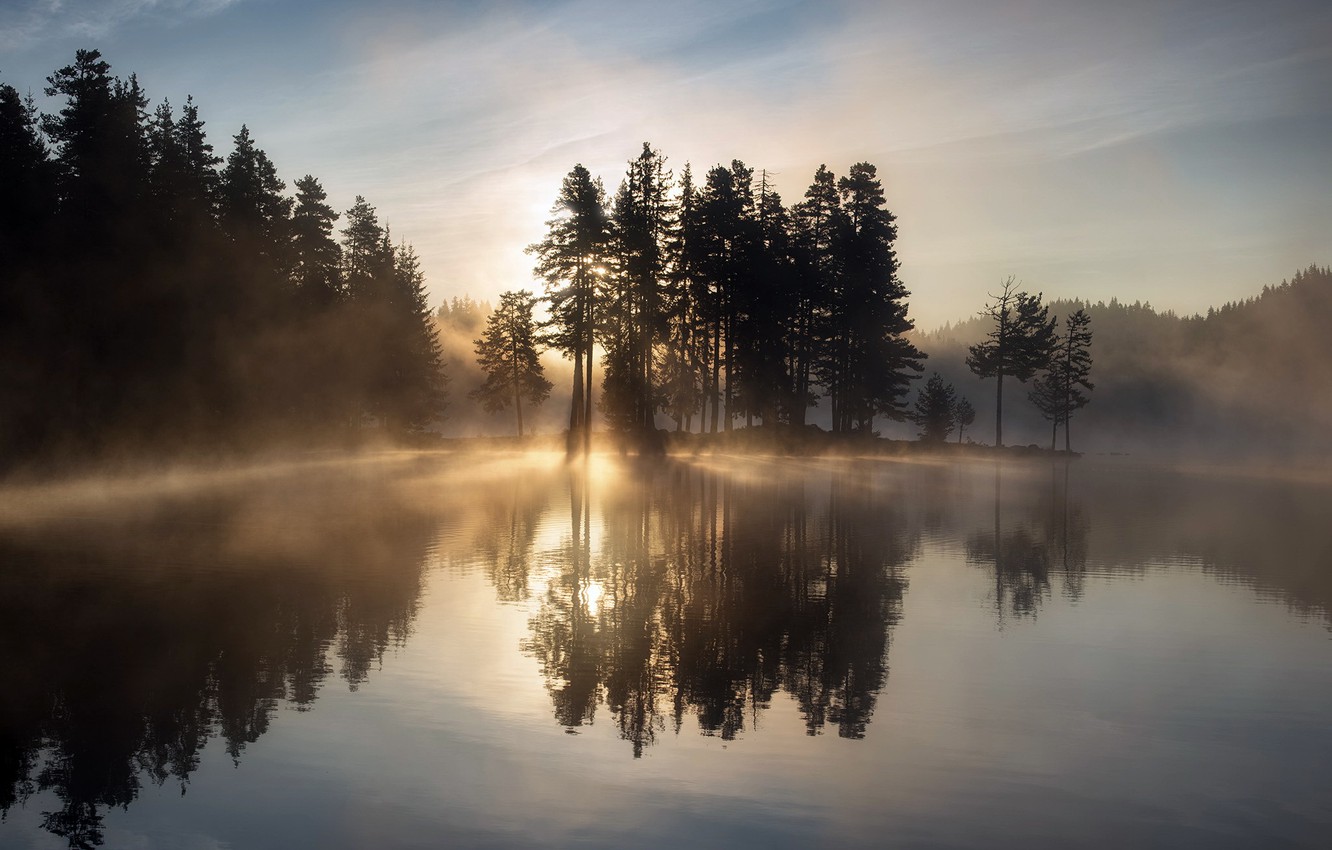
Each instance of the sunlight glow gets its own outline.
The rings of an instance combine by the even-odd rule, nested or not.
[[[585,607],[589,615],[595,617],[599,614],[600,604],[605,594],[603,585],[599,581],[589,580],[582,588],[579,595],[581,602]]]

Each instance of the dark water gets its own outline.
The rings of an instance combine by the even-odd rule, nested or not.
[[[0,498],[0,847],[336,848],[478,846],[1329,847],[1332,837],[1332,492],[1327,484],[1096,461],[965,466],[859,461],[722,460],[645,465],[597,458],[584,470],[551,458],[409,456],[6,492]]]

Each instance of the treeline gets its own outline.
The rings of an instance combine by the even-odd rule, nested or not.
[[[676,179],[661,153],[646,143],[610,200],[601,182],[579,164],[564,178],[544,239],[531,246],[549,315],[542,341],[573,361],[570,442],[591,431],[594,352],[600,349],[603,379],[598,405],[612,428],[638,434],[654,434],[659,413],[679,431],[727,432],[738,424],[805,426],[814,406],[826,402],[833,432],[870,434],[875,416],[906,417],[905,395],[925,356],[902,335],[912,328],[894,246],[897,230],[874,165],[858,162],[841,179],[821,165],[802,201],[787,208],[767,178],[739,161],[712,167],[698,184],[688,164]]]
[[[359,196],[335,234],[338,217],[318,179],[307,174],[288,187],[243,125],[225,159],[215,153],[192,98],[178,111],[165,99],[153,107],[136,77],[115,78],[97,51],[80,50],[73,63],[48,76],[44,94],[61,102],[57,112],[43,113],[9,84],[0,89],[0,342],[0,445],[5,459],[102,454],[121,449],[250,446],[292,435],[337,437],[374,423],[395,433],[420,428],[441,413],[444,380],[419,263],[410,244],[394,242],[372,206]]]
[[[1204,315],[1182,316],[1141,303],[1054,300],[1045,305],[1051,315],[1069,317],[1083,310],[1095,331],[1095,402],[1079,413],[1081,432],[1095,437],[1081,442],[1083,450],[1178,455],[1263,455],[1275,458],[1289,454],[1326,453],[1332,448],[1332,398],[1322,389],[1332,384],[1332,338],[1325,330],[1332,322],[1332,269],[1311,265],[1280,284],[1264,286],[1258,296],[1210,310]],[[966,366],[968,351],[994,329],[994,319],[984,315],[928,333],[912,334],[914,343],[930,354],[930,368],[975,401],[981,419],[994,416],[994,382],[981,383]],[[1020,399],[1004,406],[1005,421],[1020,443],[1042,441],[1051,427],[1037,405]]]

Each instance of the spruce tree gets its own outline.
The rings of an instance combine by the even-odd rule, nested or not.
[[[1071,451],[1071,439],[1069,435],[1069,421],[1074,411],[1086,405],[1089,401],[1083,390],[1091,391],[1094,386],[1089,379],[1091,365],[1090,350],[1091,339],[1090,318],[1084,309],[1080,308],[1066,318],[1065,331],[1055,342],[1045,374],[1034,381],[1030,397],[1042,415],[1052,423],[1052,438],[1051,449],[1054,451],[1058,428],[1062,425],[1065,430],[1065,451]]]
[[[392,395],[384,405],[402,430],[417,431],[444,417],[448,376],[445,371],[438,339],[430,313],[425,288],[425,277],[414,248],[403,241],[391,254],[394,287],[391,305],[391,319],[389,333],[381,342],[393,355],[389,373],[395,378]]]
[[[483,336],[474,342],[478,362],[486,374],[485,383],[470,394],[481,402],[488,412],[504,411],[512,402],[515,410],[518,438],[523,438],[523,398],[533,405],[540,405],[549,395],[553,385],[545,378],[537,347],[537,336],[533,313],[536,301],[531,292],[524,290],[502,293],[497,307],[488,318]]]
[[[546,238],[528,247],[526,251],[538,259],[533,273],[544,280],[550,316],[545,337],[547,344],[574,360],[568,451],[589,451],[590,445],[594,330],[599,317],[598,288],[606,269],[609,228],[604,190],[600,180],[594,179],[585,167],[578,163],[563,181],[559,195],[552,209]]]
[[[805,423],[808,407],[817,403],[815,384],[820,378],[829,379],[836,375],[828,366],[833,362],[834,355],[831,319],[837,302],[840,261],[838,243],[845,225],[835,175],[824,165],[820,165],[802,201],[793,208],[797,266],[796,303],[790,334],[791,372],[793,383],[792,422],[800,426]],[[824,390],[831,393],[833,388],[825,385]]]
[[[292,276],[298,295],[308,311],[318,311],[337,303],[343,294],[343,289],[340,270],[341,251],[333,236],[334,224],[339,215],[326,202],[327,196],[319,181],[310,174],[295,182],[296,198],[290,226],[291,240]]]
[[[676,207],[669,195],[671,175],[660,152],[644,142],[641,155],[629,163],[628,172],[615,197],[610,223],[609,272],[603,282],[607,309],[601,312],[600,322],[606,351],[603,405],[611,420],[625,430],[652,431],[658,402],[656,390],[655,352],[666,333],[666,285],[669,239]]]
[[[955,408],[956,394],[952,384],[946,384],[936,371],[919,391],[911,419],[921,428],[918,436],[922,441],[941,443],[945,441],[953,429],[955,421]]]
[[[256,146],[246,125],[240,131],[234,138],[234,151],[228,156],[220,177],[220,211],[224,230],[233,242],[262,261],[261,271],[272,276],[284,275],[289,267],[289,218],[293,200],[284,196],[285,182],[278,178],[275,167],[264,151]]]
[[[693,182],[691,166],[686,163],[680,178],[677,214],[668,233],[667,256],[667,283],[662,297],[667,326],[666,342],[661,359],[661,384],[666,412],[676,421],[676,431],[692,431],[692,417],[703,408],[703,375],[707,373],[708,353],[702,326],[703,284],[699,272],[697,227],[698,193]]]
[[[898,265],[894,247],[896,236],[895,216],[886,209],[882,186],[874,166],[864,162],[853,165],[847,176],[837,181],[846,222],[840,246],[840,290],[834,322],[837,343],[832,367],[836,374],[833,382],[840,390],[840,400],[834,399],[834,410],[841,421],[838,430],[871,433],[873,417],[878,413],[898,421],[906,417],[904,399],[910,383],[922,369],[923,354],[902,335],[915,326],[907,316],[907,291],[897,275]]]

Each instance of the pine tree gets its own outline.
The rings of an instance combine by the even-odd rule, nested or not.
[[[694,234],[698,244],[697,265],[701,288],[702,316],[710,369],[705,382],[705,403],[709,404],[707,431],[731,431],[735,414],[737,334],[745,277],[753,271],[745,263],[751,257],[750,242],[756,238],[753,226],[752,170],[736,159],[729,168],[719,165],[709,170],[706,183],[700,196]]]
[[[448,377],[445,371],[438,339],[430,313],[425,288],[425,277],[414,249],[409,243],[401,242],[396,250],[390,249],[394,285],[390,330],[382,342],[394,356],[389,369],[394,378],[392,395],[384,406],[403,430],[420,430],[430,423],[444,417]]]
[[[739,337],[744,343],[738,347],[737,374],[740,409],[749,425],[756,416],[766,425],[774,425],[784,416],[789,420],[792,407],[797,406],[792,389],[791,360],[788,354],[790,328],[796,312],[797,283],[791,217],[764,170],[756,187],[752,236],[745,244],[749,254],[746,264],[748,273],[741,278],[744,285],[737,294],[739,301]]]
[[[1005,280],[999,293],[991,295],[991,302],[980,314],[992,318],[995,326],[987,335],[987,340],[970,347],[966,363],[979,378],[996,378],[996,447],[1002,447],[1003,380],[1007,375],[1025,383],[1048,363],[1054,340],[1054,320],[1048,317],[1048,308],[1041,304],[1041,296],[1015,290],[1015,280],[1011,277]]]
[[[50,341],[55,330],[49,326],[57,311],[43,309],[49,274],[48,264],[51,233],[56,207],[56,174],[38,128],[38,114],[31,96],[23,98],[15,88],[0,83],[0,186],[4,187],[0,208],[0,400],[0,448],[20,457],[29,452],[50,430],[48,405]]]
[[[914,326],[907,316],[907,291],[897,276],[898,263],[893,245],[897,234],[894,215],[886,209],[882,186],[873,165],[861,162],[852,166],[847,176],[838,181],[846,223],[839,247],[841,284],[834,322],[837,344],[834,351],[832,384],[840,390],[840,398],[834,398],[834,411],[840,421],[836,430],[850,431],[854,427],[869,435],[874,415],[881,414],[899,421],[907,416],[903,399],[925,356],[902,336]]]
[[[940,375],[936,371],[918,393],[912,419],[921,429],[918,436],[922,441],[941,443],[945,441],[953,429],[955,421],[955,406],[956,394],[952,385],[944,383]]]
[[[194,219],[200,229],[210,223],[213,216],[219,179],[217,168],[224,160],[214,153],[213,145],[207,141],[203,121],[199,118],[198,109],[191,96],[187,96],[181,115],[175,124],[177,139],[183,158],[181,177],[182,183],[177,189],[181,205]]]
[[[181,360],[180,352],[159,350],[163,319],[155,315],[163,279],[151,266],[153,235],[146,209],[149,192],[149,156],[146,140],[147,99],[134,76],[127,82],[110,76],[110,68],[97,51],[79,50],[73,63],[47,77],[46,96],[65,99],[57,114],[42,114],[39,126],[54,145],[59,194],[54,236],[61,254],[53,259],[49,297],[63,315],[48,349],[54,354],[55,384],[64,388],[49,415],[68,425],[73,441],[88,448],[110,437],[116,424],[148,412],[148,397],[156,391],[164,359],[173,365]]]
[[[601,312],[602,338],[606,348],[603,405],[611,420],[625,430],[652,431],[658,402],[654,369],[656,347],[666,336],[665,294],[669,238],[676,207],[669,195],[671,175],[661,154],[645,142],[640,156],[630,162],[628,172],[616,195],[610,225],[609,272],[603,282],[607,309]]]
[[[818,403],[814,387],[820,375],[830,375],[823,367],[833,359],[831,321],[840,273],[838,241],[845,226],[835,175],[821,164],[802,200],[793,210],[796,246],[796,301],[790,336],[791,373],[793,382],[792,421],[799,426],[804,424],[809,406]]]
[[[668,267],[667,285],[663,297],[663,307],[667,323],[667,336],[659,370],[666,412],[675,419],[677,431],[692,431],[692,416],[702,409],[704,389],[702,379],[707,370],[707,348],[702,326],[702,300],[698,256],[697,222],[698,194],[693,183],[691,167],[687,162],[681,174],[676,218],[669,231],[666,252]]]
[[[601,182],[593,178],[585,167],[578,163],[565,178],[553,208],[546,238],[528,247],[527,251],[538,259],[533,274],[545,280],[550,315],[546,343],[574,360],[574,368],[568,449],[572,452],[590,450],[594,329],[599,317],[598,284],[606,269],[606,250],[609,237],[605,195]]]
[[[274,276],[284,276],[289,268],[289,218],[293,201],[282,194],[286,184],[278,178],[275,167],[264,151],[256,147],[247,126],[243,125],[234,139],[235,148],[228,158],[220,176],[220,212],[224,229],[232,241],[262,260],[262,272]]]
[[[524,290],[501,293],[499,304],[489,317],[482,338],[475,340],[475,349],[479,363],[486,374],[485,383],[470,394],[481,402],[487,411],[496,412],[506,409],[512,403],[515,409],[518,437],[523,437],[523,398],[538,406],[549,396],[552,385],[544,376],[544,370],[539,359],[533,311],[536,301],[531,292]]]
[[[39,131],[37,110],[31,96],[24,98],[11,86],[0,83],[0,186],[5,186],[5,197],[0,206],[0,274],[11,274],[39,253],[40,243],[55,211],[55,173]]]
[[[1055,342],[1045,374],[1034,382],[1030,397],[1042,415],[1052,423],[1052,452],[1055,447],[1058,427],[1065,427],[1065,451],[1071,451],[1071,440],[1069,434],[1069,421],[1074,411],[1086,405],[1089,401],[1083,390],[1091,391],[1094,386],[1089,379],[1091,363],[1090,352],[1091,337],[1090,316],[1081,308],[1066,318],[1065,331]]]
[[[327,196],[319,181],[310,174],[295,182],[296,196],[290,227],[291,239],[292,274],[298,295],[309,310],[318,311],[337,303],[343,295],[340,267],[341,251],[333,236],[334,223],[339,216],[326,202]]]

